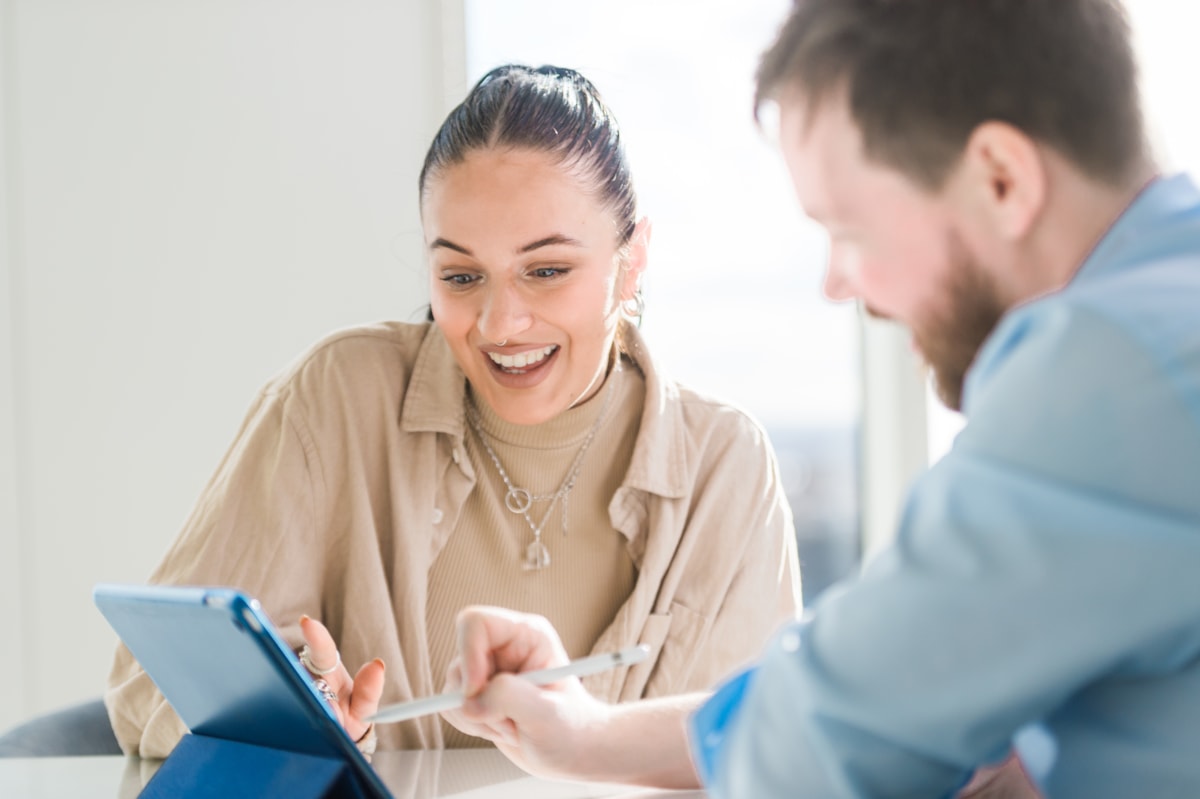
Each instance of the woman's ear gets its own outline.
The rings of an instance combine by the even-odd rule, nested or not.
[[[1037,142],[1016,127],[1003,122],[989,121],[978,126],[969,137],[962,159],[960,176],[965,182],[962,187],[970,194],[970,203],[979,213],[982,221],[997,238],[1013,241],[1025,237],[1033,227],[1046,205],[1047,181],[1046,165]]]
[[[642,276],[648,266],[648,251],[652,227],[649,218],[643,217],[637,223],[629,241],[626,246],[626,253],[622,263],[623,282],[621,287],[620,296],[621,301],[633,299],[640,286]]]

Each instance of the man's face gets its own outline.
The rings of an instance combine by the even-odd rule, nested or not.
[[[989,270],[971,251],[961,229],[959,214],[945,191],[930,192],[895,170],[866,160],[862,150],[862,139],[843,98],[834,95],[809,114],[803,102],[786,100],[780,106],[780,132],[783,154],[804,212],[824,227],[830,240],[824,291],[833,301],[860,300],[871,315],[900,322],[912,332],[914,346],[932,369],[940,398],[952,409],[960,409],[963,379],[980,346],[1004,312]]]

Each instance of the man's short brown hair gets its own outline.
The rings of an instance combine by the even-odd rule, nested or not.
[[[904,173],[930,189],[940,187],[959,158],[971,132],[985,121],[1005,121],[1059,152],[1089,176],[1114,185],[1129,179],[1147,160],[1136,67],[1127,17],[1118,0],[797,0],[773,45],[763,56],[757,75],[756,111],[769,99],[786,99],[791,93],[814,108],[834,93],[845,90],[851,115],[861,131],[866,156]]]

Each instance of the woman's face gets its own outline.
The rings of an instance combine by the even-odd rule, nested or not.
[[[475,151],[430,179],[421,208],[425,240],[430,259],[432,313],[477,396],[509,423],[534,424],[546,421],[595,392],[603,379],[618,321],[621,301],[632,297],[645,262],[645,224],[639,226],[623,260],[619,253],[615,215],[597,200],[587,184],[544,153],[531,150],[491,149]]]

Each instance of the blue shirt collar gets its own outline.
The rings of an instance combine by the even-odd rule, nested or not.
[[[1153,236],[1147,236],[1164,221],[1183,214],[1200,214],[1200,192],[1188,174],[1180,173],[1175,175],[1153,178],[1111,226],[1082,264],[1070,282],[1068,288],[1123,268],[1136,259],[1126,257],[1131,247],[1139,248]]]

